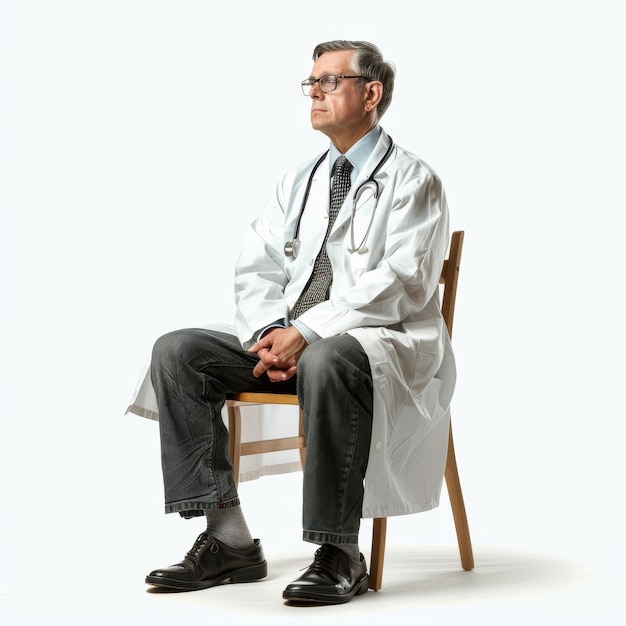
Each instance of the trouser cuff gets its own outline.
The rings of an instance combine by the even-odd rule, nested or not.
[[[240,501],[238,497],[225,501],[204,501],[198,500],[178,502],[169,504],[165,504],[165,513],[179,513],[180,516],[186,519],[203,516],[207,510],[215,510],[231,508],[240,506]]]

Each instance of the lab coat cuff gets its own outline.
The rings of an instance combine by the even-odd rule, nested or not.
[[[255,334],[255,339],[257,343],[269,330],[275,328],[285,328],[286,326],[284,319],[280,319],[282,320],[277,320],[263,328]]]

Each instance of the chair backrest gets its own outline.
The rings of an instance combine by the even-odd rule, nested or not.
[[[473,554],[466,513],[457,468],[451,427],[448,436],[448,446],[445,470],[445,479],[453,513],[462,565],[465,570],[471,570],[474,566]],[[441,309],[450,337],[452,333],[457,288],[464,235],[464,231],[454,231],[451,236],[448,258],[444,262],[439,283],[443,285],[443,292]],[[375,518],[373,521],[371,559],[370,564],[369,587],[376,591],[381,588],[385,548],[387,522],[387,518]]]
[[[444,262],[440,279],[440,284],[444,285],[442,305],[442,312],[448,331],[450,338],[452,334],[457,287],[458,283],[460,265],[464,236],[464,231],[454,231],[451,237],[448,257]]]

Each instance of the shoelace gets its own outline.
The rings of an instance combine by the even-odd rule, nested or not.
[[[314,561],[310,566],[310,568],[316,571],[324,573],[337,573],[339,569],[339,558],[340,554],[336,551],[331,551],[328,546],[324,545],[317,549],[314,557]]]
[[[207,533],[201,533],[196,540],[193,546],[186,555],[185,558],[197,563],[199,558],[199,554],[204,547],[207,543],[211,543],[211,548],[209,549],[213,552],[217,551],[219,547],[215,540]]]

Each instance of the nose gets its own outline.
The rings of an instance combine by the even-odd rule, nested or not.
[[[322,92],[318,82],[316,82],[311,86],[309,96],[314,99],[322,97],[323,92]]]

